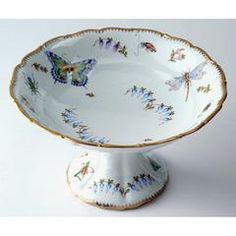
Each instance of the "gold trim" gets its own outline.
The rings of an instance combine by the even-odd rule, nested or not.
[[[169,176],[167,173],[167,178],[163,186],[157,192],[152,195],[151,196],[139,201],[134,204],[122,205],[118,205],[101,203],[94,200],[90,200],[79,195],[74,193],[70,185],[69,176],[69,169],[72,162],[68,165],[66,172],[66,179],[67,185],[72,194],[78,199],[85,203],[99,208],[111,210],[129,210],[137,208],[145,204],[151,203],[153,201],[163,193],[166,188],[169,181]]]
[[[10,85],[10,94],[13,99],[17,105],[18,109],[32,122],[53,134],[69,140],[77,144],[92,146],[108,148],[131,148],[144,147],[158,145],[170,142],[176,140],[185,136],[193,133],[197,131],[210,121],[220,110],[227,96],[226,82],[226,78],[224,73],[222,69],[219,64],[210,57],[204,50],[199,47],[195,46],[190,42],[184,39],[177,37],[158,31],[149,29],[135,28],[129,28],[107,27],[109,28],[95,29],[89,29],[66,35],[57,37],[50,40],[46,42],[33,51],[28,54],[22,59],[21,63],[16,66],[14,70]],[[147,32],[159,35],[161,37],[168,39],[185,43],[188,47],[192,48],[197,51],[202,55],[216,68],[220,75],[221,81],[221,86],[223,94],[220,100],[218,101],[216,109],[204,120],[200,124],[194,128],[169,138],[154,142],[136,144],[132,145],[126,145],[104,144],[97,144],[89,142],[81,141],[62,134],[58,132],[52,130],[41,124],[36,120],[29,116],[24,110],[17,100],[14,94],[14,86],[17,78],[17,74],[18,70],[26,64],[29,58],[45,49],[49,45],[58,41],[64,40],[69,38],[78,37],[84,34],[93,32],[98,33],[106,32],[107,31],[116,31],[131,32],[135,31],[142,32]]]

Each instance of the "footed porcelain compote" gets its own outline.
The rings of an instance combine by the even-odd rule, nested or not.
[[[220,66],[204,51],[185,40],[153,30],[141,29],[106,28],[86,30],[77,33],[58,37],[48,41],[34,51],[25,56],[20,64],[16,66],[10,88],[11,95],[22,112],[31,121],[54,134],[67,139],[81,146],[80,155],[70,163],[67,172],[67,180],[73,194],[86,202],[103,208],[124,209],[137,207],[151,200],[159,195],[165,187],[168,181],[168,175],[165,163],[157,158],[153,158],[148,152],[153,149],[169,143],[198,130],[208,122],[220,109],[226,97],[226,82],[224,74]]]

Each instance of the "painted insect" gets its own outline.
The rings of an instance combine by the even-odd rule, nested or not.
[[[209,103],[203,108],[201,112],[198,116],[197,118],[200,118],[203,114],[205,112],[210,108],[211,104],[211,102]]]
[[[30,90],[32,95],[35,95],[39,94],[38,82],[33,78],[33,75],[32,77],[28,76],[27,76],[25,80],[26,87],[27,86]]]
[[[137,46],[137,50],[134,54],[137,56],[139,56],[139,50],[140,48],[145,49],[146,52],[150,52],[153,53],[157,52],[157,50],[155,46],[151,43],[146,41],[141,41],[140,36],[141,35],[137,32],[135,35],[137,38],[138,43]]]
[[[27,97],[26,97],[22,95],[21,96],[21,100],[22,104],[23,104],[31,111],[36,114],[36,111],[35,110],[31,105]]]
[[[81,181],[84,177],[90,173],[94,173],[94,169],[90,166],[90,161],[89,161],[85,163],[83,163],[81,169],[73,176],[76,177]]]
[[[202,111],[203,112],[207,111],[211,105],[211,103],[210,103],[206,105]]]
[[[197,89],[198,92],[208,93],[211,89],[210,86],[210,84],[206,85],[208,86],[199,86]]]
[[[170,86],[169,90],[172,91],[174,90],[175,91],[179,90],[184,83],[184,85],[187,91],[186,93],[186,97],[185,102],[187,102],[189,94],[189,90],[191,85],[191,82],[194,80],[199,80],[203,78],[203,77],[206,73],[207,72],[203,71],[204,68],[207,64],[207,62],[205,61],[196,66],[194,69],[189,72],[185,72],[180,76],[174,78],[174,80],[170,80],[166,81],[166,84]]]
[[[152,43],[148,42],[141,42],[140,45],[141,48],[143,48],[148,52],[157,52],[157,49],[156,48]]]
[[[48,72],[48,69],[44,66],[43,66],[40,64],[35,62],[35,63],[32,64],[32,68],[33,67],[38,71],[40,71],[46,73]]]
[[[86,96],[91,97],[91,98],[96,96],[95,95],[95,94],[91,92],[90,93],[86,93]]]
[[[144,142],[148,142],[153,140],[149,138],[145,138],[144,141]]]
[[[48,51],[45,52],[48,58],[52,65],[51,74],[56,83],[57,82],[65,84],[67,84],[70,79],[71,81],[71,85],[76,86],[83,86],[83,87],[87,84],[88,80],[88,73],[93,69],[97,62],[95,59],[89,59],[78,61],[73,62],[73,63],[68,61],[68,60],[61,57],[52,52]]]
[[[125,56],[126,58],[128,54],[128,53],[127,49],[125,45],[123,47],[119,41],[118,42],[114,41],[111,37],[103,38],[99,37],[94,43],[93,46],[94,47],[98,44],[100,48],[111,49],[115,53],[117,52]]]
[[[152,43],[148,42],[140,42],[137,47],[137,51],[135,53],[136,56],[140,55],[139,54],[139,49],[141,48],[145,49],[146,52],[150,52],[153,53],[157,52],[157,49],[156,48]]]

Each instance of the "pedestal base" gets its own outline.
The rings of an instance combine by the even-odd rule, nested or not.
[[[115,152],[115,153],[86,150],[81,153],[80,157],[73,160],[67,170],[67,182],[73,194],[85,202],[102,208],[122,210],[131,208],[135,208],[149,202],[158,196],[165,188],[168,181],[168,174],[165,163],[161,160],[151,158],[141,153],[131,153]]]

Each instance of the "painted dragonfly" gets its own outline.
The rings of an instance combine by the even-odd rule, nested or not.
[[[166,84],[170,86],[169,90],[171,91],[175,91],[179,90],[182,86],[184,84],[186,90],[186,97],[185,102],[187,102],[189,94],[189,90],[191,85],[191,82],[194,80],[199,80],[203,78],[203,77],[206,73],[204,70],[204,68],[207,64],[207,62],[205,61],[196,66],[196,67],[189,72],[185,72],[180,76],[174,78],[174,80],[170,80],[166,81]]]

